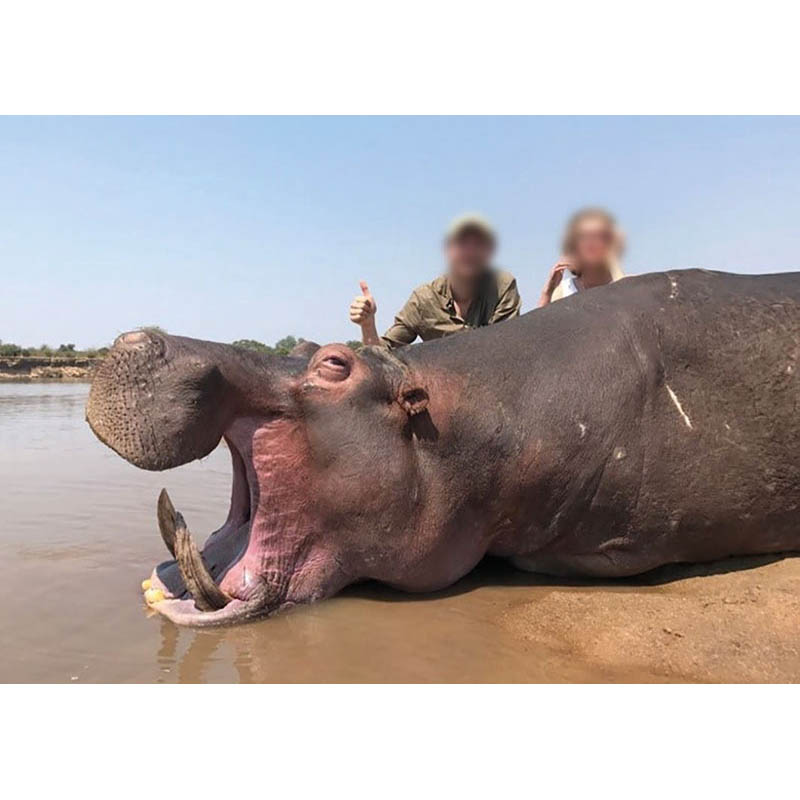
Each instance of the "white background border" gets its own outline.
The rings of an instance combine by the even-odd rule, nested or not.
[[[786,3],[635,2],[524,4],[520,2],[261,2],[33,2],[4,5],[0,27],[0,110],[9,113],[783,113],[798,111],[796,21]],[[86,798],[258,796],[497,797],[536,796],[662,797],[777,796],[796,792],[796,687],[431,686],[302,687],[0,686],[3,794],[9,798],[49,796]]]
[[[5,4],[0,21],[0,107],[7,113],[492,113],[784,113],[797,109],[797,5],[769,0],[756,4],[702,0],[522,3],[505,0],[408,0],[398,3],[357,0],[286,2],[147,0],[136,2],[30,0]]]
[[[260,797],[491,798],[541,797],[680,798],[776,797],[796,795],[795,687],[679,686],[128,686],[4,687],[3,692],[3,793],[5,797],[166,798],[252,796]]]

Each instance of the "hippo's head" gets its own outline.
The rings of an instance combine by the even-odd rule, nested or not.
[[[420,495],[416,427],[429,400],[425,388],[404,361],[376,347],[357,352],[339,343],[319,348],[305,343],[289,357],[265,355],[235,347],[146,331],[137,331],[120,336],[93,380],[86,417],[98,438],[135,466],[150,470],[167,470],[208,455],[224,438],[233,461],[232,502],[226,523],[209,537],[201,553],[165,491],[158,500],[158,524],[173,559],[155,568],[147,596],[154,608],[176,622],[197,625],[222,624],[270,613],[276,609],[328,596],[350,583],[370,577],[395,583],[411,558],[424,556],[425,542],[417,536]]]

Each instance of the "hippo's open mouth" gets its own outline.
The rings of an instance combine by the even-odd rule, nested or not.
[[[262,545],[270,539],[268,526],[284,516],[271,503],[272,498],[266,497],[253,468],[252,440],[260,434],[253,426],[238,422],[223,436],[231,455],[233,472],[230,510],[224,525],[210,535],[200,551],[182,514],[175,509],[166,489],[161,491],[157,505],[157,518],[159,530],[172,559],[157,566],[143,586],[148,605],[176,622],[193,625],[223,624],[232,618],[241,619],[266,614],[280,605],[285,588],[276,573],[265,574],[263,566],[268,557]]]
[[[253,526],[252,511],[260,507],[261,491],[257,480],[250,480],[244,458],[233,441],[233,435],[225,435],[225,441],[231,454],[233,471],[230,509],[225,523],[209,537],[200,551],[181,513],[176,511],[166,489],[161,491],[157,505],[158,526],[165,544],[173,558],[157,566],[149,580],[144,582],[146,602],[159,612],[183,624],[221,624],[234,615],[238,617],[267,613],[269,601],[264,584],[256,580],[256,573],[249,569],[245,557],[249,548]],[[251,554],[250,561],[258,557]]]

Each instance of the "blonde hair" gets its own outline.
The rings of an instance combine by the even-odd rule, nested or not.
[[[566,255],[573,255],[576,245],[577,235],[580,224],[588,219],[600,219],[610,230],[612,237],[612,251],[608,266],[613,282],[624,276],[620,263],[620,260],[625,248],[625,237],[614,216],[608,211],[601,207],[584,207],[572,214],[567,223],[562,240],[562,252]]]

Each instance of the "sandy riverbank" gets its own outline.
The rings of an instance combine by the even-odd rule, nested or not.
[[[724,682],[800,682],[800,631],[797,622],[800,611],[800,557],[731,559],[708,565],[673,567],[635,581],[598,585],[536,587],[536,598],[501,612],[497,621],[506,631],[535,645],[549,647],[578,664],[595,669],[599,676],[617,671],[635,674],[635,680]]]

